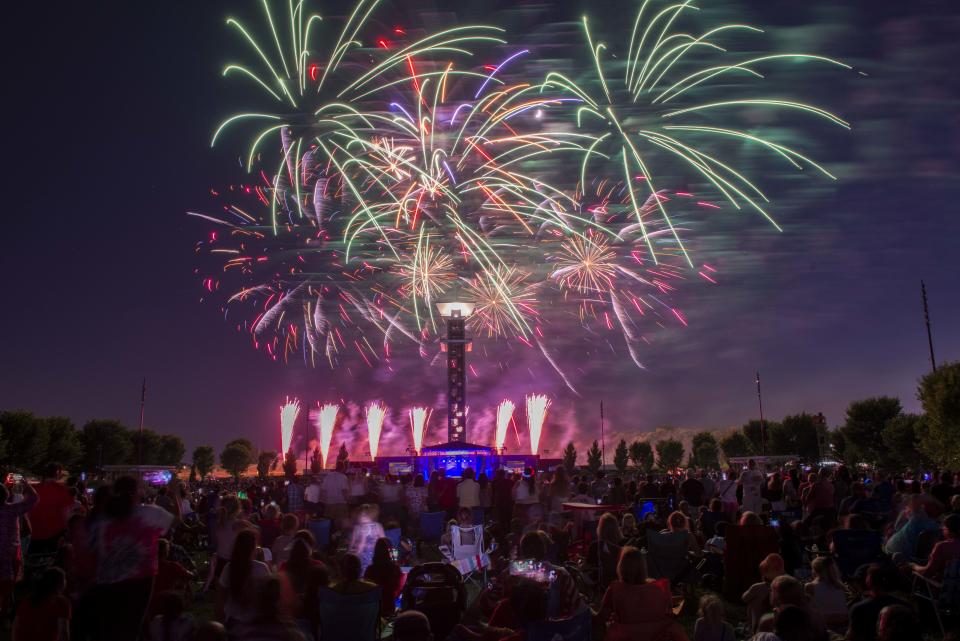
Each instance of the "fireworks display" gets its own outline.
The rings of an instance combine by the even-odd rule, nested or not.
[[[547,412],[551,404],[550,400],[546,395],[538,394],[534,394],[526,396],[526,409],[528,426],[530,441],[530,452],[534,455],[538,454],[539,445],[546,418]]]
[[[515,404],[509,400],[504,400],[499,405],[497,409],[496,421],[495,444],[495,449],[499,451],[503,450],[509,425],[515,409]]]
[[[409,410],[410,425],[412,434],[413,449],[419,455],[422,450],[424,437],[426,428],[431,412],[427,408],[419,407],[415,407]]]
[[[306,365],[391,367],[402,348],[433,363],[443,331],[433,305],[444,296],[460,294],[477,305],[467,327],[485,341],[484,352],[503,369],[520,348],[548,363],[565,385],[575,391],[573,376],[557,356],[560,337],[580,336],[582,352],[592,357],[619,344],[640,368],[648,331],[689,324],[672,298],[692,281],[715,283],[715,267],[694,258],[697,224],[703,219],[751,209],[779,230],[759,180],[778,170],[774,162],[748,168],[742,160],[754,152],[766,153],[789,170],[810,168],[832,180],[832,174],[798,150],[776,141],[763,125],[789,113],[849,129],[848,123],[823,108],[785,97],[767,98],[761,91],[765,71],[779,64],[851,68],[827,57],[798,53],[736,54],[736,44],[762,30],[739,22],[699,30],[699,21],[684,22],[696,9],[689,0],[672,3],[643,0],[631,30],[606,33],[608,45],[586,16],[580,25],[583,54],[561,68],[537,67],[539,49],[507,42],[500,26],[460,25],[414,36],[398,26],[387,36],[373,26],[378,0],[360,0],[346,19],[322,20],[303,3],[264,2],[262,26],[227,20],[243,41],[248,62],[228,65],[223,72],[252,88],[250,107],[226,118],[212,137],[217,146],[242,139],[246,181],[215,193],[218,210],[191,214],[215,226],[197,245],[204,296],[221,302],[224,316],[274,360],[302,360]]]
[[[321,455],[322,467],[327,468],[328,456],[333,433],[336,424],[339,411],[339,406],[335,404],[325,404],[318,409],[311,412],[311,420],[313,421]]]
[[[285,404],[280,407],[281,455],[284,455],[290,450],[293,432],[295,424],[300,412],[300,404],[298,400],[294,399],[292,401],[288,398]]]
[[[366,410],[366,420],[368,432],[369,447],[372,458],[376,458],[378,451],[380,437],[386,413],[386,408],[382,405],[378,403],[371,403]]]

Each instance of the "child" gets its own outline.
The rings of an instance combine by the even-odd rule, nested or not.
[[[374,550],[377,540],[385,536],[383,526],[376,520],[379,512],[376,505],[364,504],[359,509],[356,516],[356,523],[353,529],[349,551],[359,557],[361,561],[361,575],[372,562]]]
[[[784,574],[784,561],[780,555],[774,553],[767,556],[759,565],[762,581],[754,584],[742,595],[742,599],[747,606],[747,610],[751,634],[755,633],[762,616],[770,610],[769,598],[770,594],[770,585],[775,578]]]
[[[185,607],[184,600],[180,593],[173,591],[167,591],[160,594],[157,600],[159,613],[149,623],[149,637],[151,641],[186,641],[191,638],[194,628],[192,617],[184,612]]]
[[[735,641],[734,627],[723,619],[723,604],[717,596],[711,594],[702,597],[699,606],[699,617],[695,623],[694,636],[694,641]]]
[[[31,640],[56,641],[69,638],[69,623],[71,616],[71,603],[63,594],[66,587],[66,576],[61,569],[53,567],[45,570],[32,594],[21,602],[17,610],[13,628],[13,641],[27,641]]]
[[[812,561],[813,580],[804,586],[811,608],[822,616],[825,624],[832,629],[846,629],[848,619],[847,596],[833,557],[819,556]]]

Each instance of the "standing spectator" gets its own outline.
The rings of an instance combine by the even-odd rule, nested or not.
[[[303,497],[305,510],[312,516],[316,515],[321,511],[322,491],[321,485],[316,477],[311,477],[309,485],[305,488]]]
[[[492,484],[485,473],[480,473],[477,479],[478,484],[480,487],[480,505],[483,509],[486,516],[492,507]]]
[[[24,499],[17,503],[9,503],[9,494],[6,486],[0,483],[0,615],[6,614],[8,603],[22,566],[21,541],[20,519],[38,503],[38,496],[34,488],[24,480],[22,484]]]
[[[353,528],[349,550],[361,560],[361,566],[360,573],[362,574],[371,563],[373,558],[374,548],[378,540],[384,537],[384,530],[382,526],[377,520],[378,511],[376,506],[364,504],[357,512],[355,524]]]
[[[513,501],[519,518],[526,523],[537,515],[532,514],[534,506],[538,504],[538,495],[536,489],[536,482],[531,468],[526,468],[522,478],[515,485],[513,489]]]
[[[812,525],[817,519],[821,520],[820,528],[825,531],[833,527],[836,521],[836,505],[833,486],[829,479],[828,471],[824,470],[819,473],[813,472],[809,475],[810,484],[801,495],[805,511],[807,515],[804,520],[805,524]]]
[[[345,526],[348,513],[347,504],[349,488],[349,481],[344,473],[345,467],[344,463],[338,461],[335,470],[326,474],[323,480],[322,489],[322,496],[325,507],[325,515],[332,520],[334,526],[341,528]]]
[[[446,476],[446,471],[442,468],[437,470],[436,497],[438,509],[445,512],[448,518],[452,517],[457,508],[457,482],[453,479]]]
[[[702,504],[705,491],[703,484],[695,478],[695,470],[689,469],[686,474],[686,479],[680,484],[680,493],[683,499],[693,508],[698,508]]]
[[[476,474],[472,468],[467,468],[463,471],[462,480],[456,485],[456,495],[459,508],[463,508],[472,509],[476,507],[480,507],[480,486],[474,479]]]
[[[711,477],[707,470],[701,470],[699,479],[704,488],[704,503],[709,502],[716,494],[717,490],[717,486],[715,482]]]
[[[427,489],[424,483],[424,479],[422,475],[416,474],[413,479],[412,486],[407,487],[405,494],[406,504],[408,512],[411,518],[415,519],[423,512],[427,510]]]
[[[739,509],[739,504],[737,499],[738,477],[736,470],[731,467],[724,477],[718,484],[718,494],[724,510],[730,522],[734,522],[737,517],[737,513]]]
[[[287,511],[294,513],[303,511],[304,507],[304,488],[296,477],[289,480],[286,493],[287,503]]]
[[[371,581],[381,587],[381,607],[380,612],[381,616],[388,617],[393,615],[395,608],[395,601],[400,594],[402,586],[403,573],[398,564],[392,560],[391,555],[392,546],[390,540],[384,537],[377,540],[375,546],[371,564],[367,567],[364,573],[364,579]]]
[[[749,459],[746,470],[740,475],[739,484],[742,488],[743,492],[742,505],[743,511],[758,513],[762,512],[762,499],[761,488],[764,483],[764,475],[757,469],[757,465],[755,459]]]
[[[601,470],[597,472],[596,476],[591,485],[591,492],[594,499],[603,500],[609,489],[609,485],[606,479],[605,471]]]
[[[69,637],[69,623],[71,616],[71,603],[63,594],[66,586],[66,577],[62,570],[56,567],[45,569],[31,595],[21,601],[13,624],[13,641],[66,641]]]
[[[513,515],[513,484],[512,480],[508,478],[505,470],[502,468],[496,470],[492,484],[492,498],[495,515],[496,520],[503,526],[510,523]]]
[[[38,500],[29,514],[31,529],[29,554],[54,554],[57,550],[60,539],[65,531],[67,519],[76,502],[67,486],[58,480],[62,472],[60,465],[56,463],[50,463],[45,466],[41,481],[34,487]]]
[[[348,483],[349,501],[351,506],[361,505],[364,501],[367,493],[367,481],[366,476],[357,470],[348,476],[349,484]]]
[[[158,569],[158,541],[170,528],[178,516],[154,505],[140,504],[140,484],[136,479],[126,476],[116,480],[104,511],[104,517],[93,524],[93,538],[97,555],[96,572],[96,584],[99,636],[99,641],[129,641],[137,638],[150,600],[154,579]],[[175,511],[179,513],[179,502],[174,502]]]

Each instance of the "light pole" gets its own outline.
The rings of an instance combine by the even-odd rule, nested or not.
[[[448,336],[442,340],[442,351],[446,353],[447,367],[448,391],[447,403],[448,407],[448,442],[467,443],[466,418],[466,353],[472,349],[472,339],[466,337],[465,321],[474,311],[474,303],[456,301],[437,303],[437,309],[446,322]]]

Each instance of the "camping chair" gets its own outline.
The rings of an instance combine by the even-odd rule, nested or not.
[[[436,542],[440,541],[444,528],[445,512],[422,512],[420,515],[420,537],[422,540]]]
[[[486,570],[490,560],[485,554],[483,536],[483,528],[480,524],[469,527],[451,526],[451,532],[452,550],[450,560],[455,562],[464,561],[473,561],[468,565],[456,563],[465,580],[473,579],[475,574],[474,566],[482,571],[484,584],[486,580]]]
[[[944,617],[950,617],[960,611],[960,558],[950,562],[945,568],[943,577],[939,582],[914,572],[913,591],[913,596],[917,598],[930,603],[934,611],[941,633],[945,635]]]
[[[435,639],[446,639],[450,632],[460,621],[467,604],[467,594],[460,572],[452,565],[436,562],[427,562],[412,568],[404,584],[401,599],[401,610],[415,609],[424,613],[430,620],[432,633]]]
[[[647,532],[647,551],[646,558],[649,576],[654,579],[666,578],[673,585],[690,582],[695,576],[695,569],[689,559],[688,532],[679,532],[659,533],[651,530]]]
[[[590,609],[584,606],[580,611],[570,617],[559,619],[550,619],[529,624],[526,629],[526,641],[590,641],[592,621]]]
[[[882,537],[879,532],[871,530],[838,530],[832,533],[834,556],[838,568],[844,578],[853,577],[859,567],[878,561],[883,556]]]
[[[331,535],[331,520],[326,518],[320,519],[308,519],[306,523],[307,528],[315,538],[318,548],[323,549],[327,547],[330,543]]]
[[[320,588],[318,602],[318,611],[322,638],[326,641],[377,641],[380,636],[380,619],[381,589],[377,588],[357,594],[344,595],[327,588]]]

